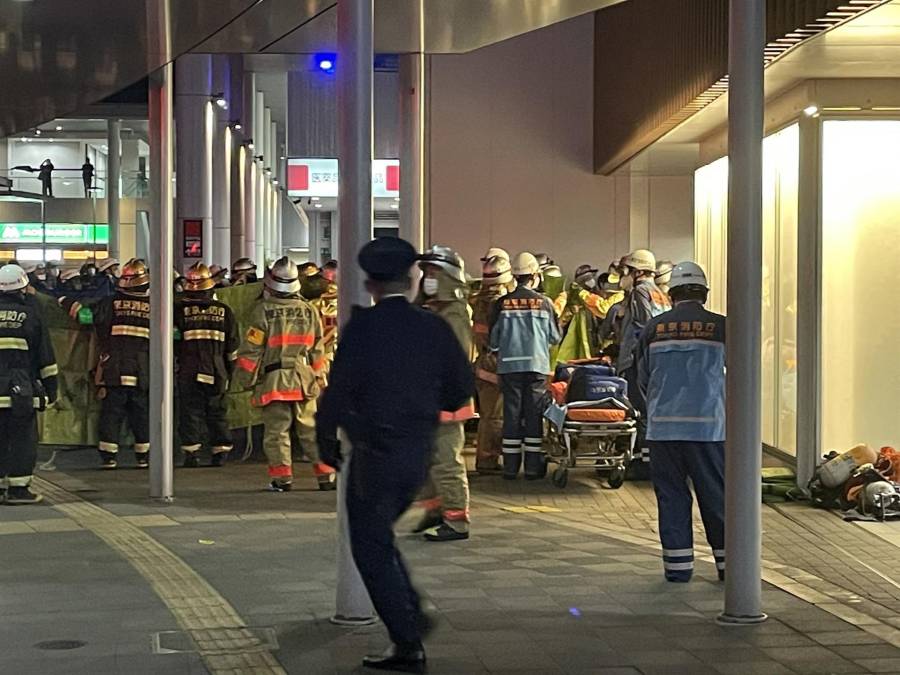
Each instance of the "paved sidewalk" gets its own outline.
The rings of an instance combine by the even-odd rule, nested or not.
[[[629,484],[617,491],[604,489],[588,475],[574,476],[563,492],[546,483],[505,482],[496,477],[473,477],[473,536],[468,542],[430,544],[405,534],[416,514],[409,514],[400,526],[402,545],[420,589],[440,622],[428,645],[431,673],[611,673],[900,673],[900,621],[895,602],[900,591],[892,564],[900,552],[890,538],[900,535],[893,523],[862,527],[798,504],[765,509],[765,608],[771,620],[753,628],[722,628],[713,621],[723,602],[712,561],[702,561],[691,585],[672,585],[662,581],[652,492],[646,484]],[[264,493],[265,468],[256,464],[176,472],[177,501],[169,506],[146,499],[146,474],[136,470],[96,471],[93,452],[68,452],[57,457],[55,470],[41,473],[54,506],[0,508],[0,539],[5,563],[0,570],[0,597],[7,619],[0,626],[4,673],[354,673],[363,654],[385,646],[383,627],[348,630],[329,625],[334,595],[334,493],[318,493],[308,468],[298,464],[301,490],[286,494]]]

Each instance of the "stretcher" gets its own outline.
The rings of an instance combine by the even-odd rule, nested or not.
[[[543,415],[547,421],[545,443],[547,462],[558,465],[551,477],[553,484],[562,489],[567,485],[569,470],[589,469],[605,480],[611,488],[618,489],[624,483],[626,468],[633,458],[637,434],[637,412],[626,402],[614,397],[596,400],[562,403],[558,401],[550,402]]]

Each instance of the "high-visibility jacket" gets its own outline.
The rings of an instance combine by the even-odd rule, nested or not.
[[[490,288],[481,290],[473,299],[472,303],[473,333],[473,340],[475,351],[475,374],[478,379],[495,384],[499,384],[499,378],[497,374],[497,357],[490,347],[490,324],[494,306],[498,300],[506,294],[506,290],[502,288]]]
[[[95,383],[104,386],[117,386],[136,387],[145,391],[149,389],[150,304],[148,296],[143,294],[129,294],[119,291],[112,297],[78,300],[65,297],[59,298],[59,303],[72,319],[84,324],[94,324],[101,354]]]
[[[457,299],[452,301],[430,300],[425,300],[423,307],[435,313],[447,322],[456,336],[464,352],[469,358],[471,363],[473,350],[472,329],[472,310],[465,299]],[[441,423],[463,422],[475,417],[475,407],[473,399],[469,399],[462,407],[454,411],[442,411],[440,417]]]
[[[325,356],[326,370],[330,369],[330,365],[334,358],[334,354],[337,343],[338,331],[338,319],[337,292],[335,288],[318,298],[310,302],[318,311],[322,322],[323,332],[322,342]]]
[[[322,324],[316,309],[306,301],[297,297],[285,298],[272,296],[266,298],[257,304],[249,320],[249,326],[238,352],[234,377],[237,386],[244,390],[253,388],[252,404],[261,408],[275,401],[301,401],[315,399],[320,391],[319,380],[324,375],[325,359]]]
[[[579,293],[579,297],[584,305],[593,316],[599,319],[604,319],[612,307],[624,299],[624,292],[618,291],[606,298],[600,295],[582,289]]]
[[[234,314],[228,306],[208,296],[187,293],[179,298],[175,313],[175,327],[177,332],[176,351],[179,381],[185,383],[194,382],[214,386],[218,393],[224,393],[227,389],[237,356],[240,339]]]
[[[57,392],[58,368],[47,328],[41,318],[38,306],[34,299],[17,292],[13,293],[0,293],[0,410],[13,408],[13,389],[19,388],[19,395],[31,398],[30,407],[43,408],[45,404],[56,400]],[[39,381],[44,392],[35,386]],[[23,385],[32,387],[30,393]]]

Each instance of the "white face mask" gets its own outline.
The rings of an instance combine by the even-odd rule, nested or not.
[[[585,288],[592,290],[596,288],[597,284],[596,279],[592,278],[588,278],[583,284]]]
[[[437,296],[439,289],[439,283],[438,279],[430,278],[425,278],[423,281],[423,290],[424,294],[430,297]]]

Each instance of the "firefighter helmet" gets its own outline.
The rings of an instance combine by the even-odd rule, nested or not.
[[[273,292],[287,295],[298,294],[300,291],[301,285],[299,281],[299,271],[297,265],[291,261],[288,257],[283,257],[276,261],[266,276],[265,281],[266,286]]]
[[[509,253],[504,249],[497,247],[490,247],[481,259],[482,262],[486,262],[490,259],[495,257],[504,259],[509,262],[510,258]]]
[[[541,272],[545,271],[549,267],[554,264],[554,262],[547,253],[537,253],[534,254],[539,266]]]
[[[427,265],[432,265],[440,268],[452,279],[461,283],[466,283],[466,279],[463,260],[457,252],[449,247],[438,245],[434,245],[420,257],[420,267]]]
[[[625,256],[622,261],[622,265],[641,271],[651,272],[656,273],[656,260],[655,256],[651,251],[644,249],[638,249]]]
[[[317,275],[320,271],[318,267],[315,263],[311,262],[306,262],[301,264],[298,268],[299,276],[302,277],[311,277]]]
[[[23,268],[16,264],[8,264],[0,268],[0,292],[10,292],[22,290],[28,286],[29,282],[28,277]]]
[[[108,271],[112,274],[112,269],[120,265],[120,262],[115,258],[108,258],[98,265],[97,272],[104,273]]]
[[[249,258],[243,257],[235,261],[232,267],[232,275],[238,275],[236,274],[256,272],[258,266]]]
[[[688,261],[680,263],[673,268],[669,285],[670,290],[680,287],[687,286],[695,286],[709,289],[707,278],[702,268],[698,264]]]
[[[122,270],[121,275],[118,281],[119,288],[124,289],[134,289],[149,285],[150,281],[149,272],[145,263],[139,259],[134,259],[126,263]]]
[[[482,286],[487,287],[487,286],[504,285],[510,284],[513,280],[511,264],[508,258],[504,258],[500,256],[494,256],[488,258],[484,263],[482,269]]]
[[[656,283],[661,286],[666,286],[670,283],[675,264],[668,260],[662,260],[658,262],[656,274]]]
[[[201,262],[196,262],[188,271],[186,275],[186,280],[184,284],[184,290],[192,292],[199,292],[211,290],[215,285],[210,269]]]
[[[512,262],[512,272],[515,277],[530,275],[534,275],[540,273],[541,269],[538,259],[532,254],[528,252],[524,252],[517,255]]]
[[[219,278],[223,278],[228,271],[225,267],[215,264],[214,264],[209,267],[210,276],[214,279]]]

